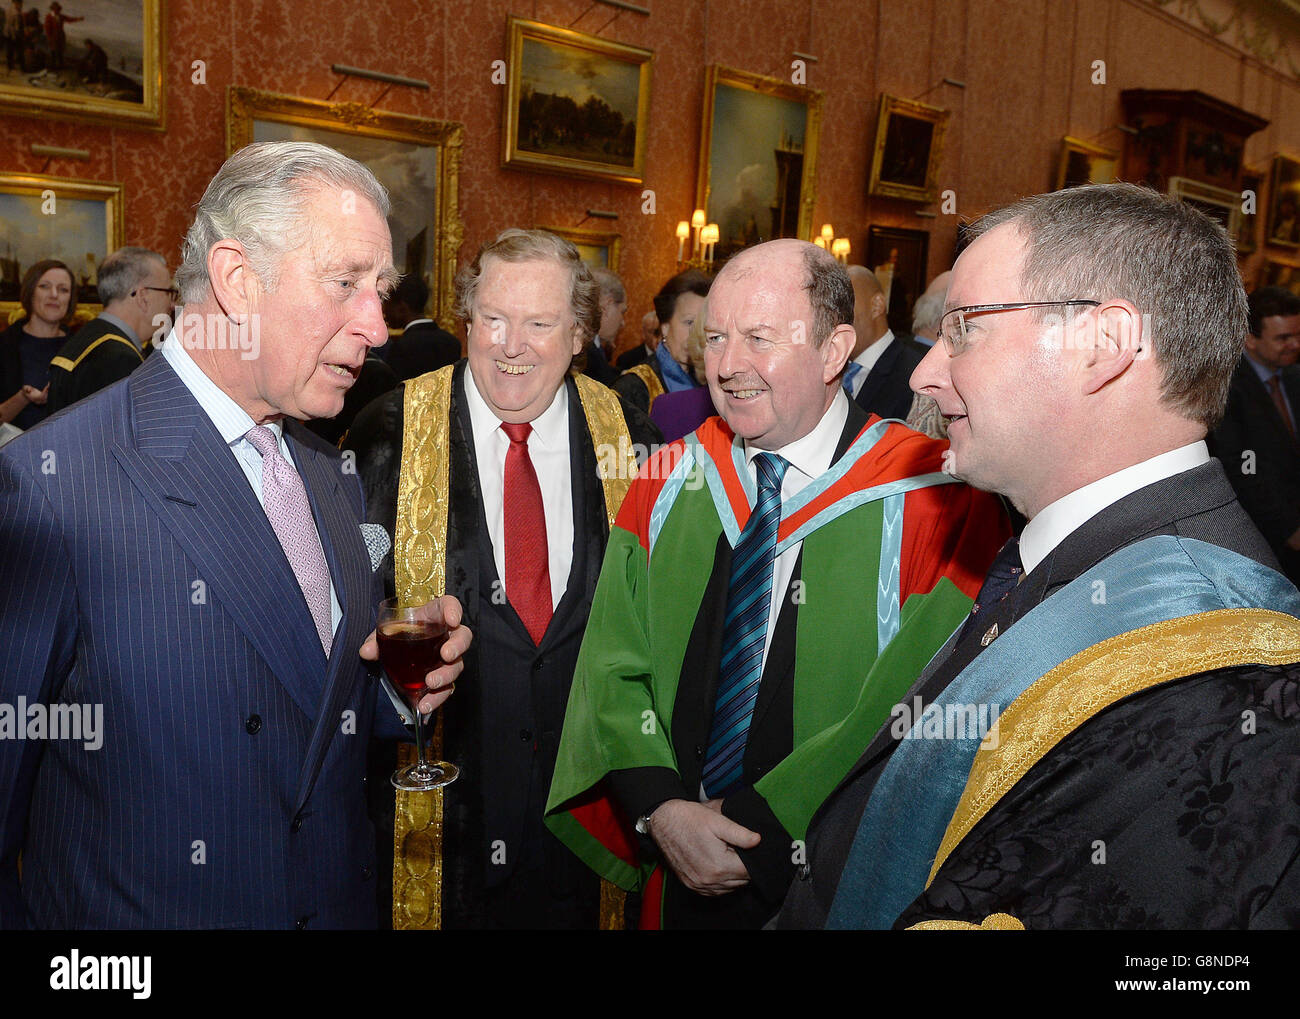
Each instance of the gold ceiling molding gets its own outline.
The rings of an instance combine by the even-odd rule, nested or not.
[[[1300,3],[1295,0],[1145,0],[1149,4],[1210,35],[1220,41],[1254,57],[1275,70],[1300,79]]]

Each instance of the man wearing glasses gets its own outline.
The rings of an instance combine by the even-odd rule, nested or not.
[[[97,290],[104,311],[71,336],[51,363],[50,412],[58,411],[128,376],[143,360],[151,336],[165,336],[171,327],[171,312],[177,296],[166,261],[160,254],[146,248],[127,246],[109,255],[99,267]]]
[[[982,219],[955,268],[938,342],[911,378],[914,390],[933,397],[948,420],[954,471],[973,485],[1007,495],[1029,522],[995,560],[970,616],[935,657],[810,826],[808,880],[793,885],[778,925],[873,928],[942,924],[986,928],[1268,928],[1300,924],[1300,843],[1293,812],[1300,795],[1300,596],[1235,498],[1221,464],[1209,457],[1204,437],[1221,417],[1246,328],[1246,303],[1231,243],[1221,227],[1179,201],[1127,184],[1082,187],[1026,199]],[[952,733],[949,721],[984,705],[999,717],[989,733]]]

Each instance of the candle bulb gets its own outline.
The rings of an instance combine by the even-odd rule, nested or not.
[[[690,224],[686,221],[679,221],[676,228],[676,236],[678,240],[678,247],[677,262],[683,261],[684,247],[685,240],[690,236]]]
[[[820,235],[821,239],[820,247],[826,248],[831,242],[834,237],[834,232],[832,224],[827,223],[822,226]]]
[[[696,209],[693,213],[691,221],[691,226],[694,232],[694,237],[692,251],[692,258],[701,253],[701,232],[706,223],[706,213],[701,209]]]

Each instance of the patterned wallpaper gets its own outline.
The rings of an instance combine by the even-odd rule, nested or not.
[[[1272,120],[1248,145],[1247,162],[1263,166],[1274,151],[1300,152],[1300,84],[1149,2],[1132,0],[646,0],[650,17],[578,0],[391,0],[381,5],[360,5],[350,0],[172,0],[167,4],[166,131],[161,133],[13,117],[0,118],[0,168],[124,182],[127,242],[155,247],[175,259],[194,204],[224,157],[225,90],[229,83],[322,99],[340,82],[328,65],[342,63],[427,79],[430,92],[393,88],[379,104],[383,109],[462,122],[467,129],[459,192],[465,235],[461,261],[506,225],[543,225],[616,229],[623,235],[622,267],[632,305],[623,339],[630,343],[650,297],[675,267],[674,227],[694,206],[705,67],[713,62],[773,76],[788,75],[793,51],[815,54],[807,84],[826,91],[814,223],[831,222],[852,241],[855,262],[864,256],[868,223],[930,230],[930,275],[947,267],[958,219],[1051,185],[1061,137],[1068,134],[1118,145],[1119,92],[1130,87],[1199,89]],[[499,167],[503,87],[491,83],[491,63],[506,56],[506,19],[512,13],[654,50],[646,185],[655,191],[657,215],[642,215],[641,188]],[[884,90],[953,110],[940,176],[941,187],[955,190],[958,214],[919,218],[912,202],[869,197],[867,185],[879,93]],[[29,152],[32,141],[90,149],[90,162],[45,161]],[[332,98],[370,103],[384,86],[351,79]],[[582,221],[587,208],[615,211],[618,221]],[[1106,85],[1092,84],[1092,61],[1106,61]],[[206,85],[190,82],[195,59],[206,63]]]

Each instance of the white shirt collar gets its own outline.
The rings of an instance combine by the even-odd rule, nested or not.
[[[232,445],[243,438],[257,422],[213,381],[191,357],[185,348],[175,327],[171,331],[158,349],[215,425],[227,445]],[[267,423],[282,447],[282,422],[278,420]],[[176,321],[182,321],[179,313]]]
[[[1210,459],[1206,442],[1200,440],[1123,469],[1076,490],[1048,505],[1026,524],[1020,539],[1020,556],[1027,575],[1068,536],[1093,517],[1114,503],[1140,489],[1206,463]]]
[[[530,443],[535,439],[545,448],[567,448],[568,434],[568,405],[566,384],[563,379],[555,396],[545,411],[531,422],[533,432],[529,439]],[[467,365],[465,373],[465,386],[472,427],[476,437],[487,436],[496,431],[505,439],[505,433],[499,431],[502,421],[487,404],[475,382],[472,369]]]
[[[860,365],[867,373],[873,368],[888,347],[895,339],[891,329],[887,329],[881,338],[867,347],[854,359],[854,363]]]
[[[835,398],[814,429],[804,436],[772,452],[789,462],[791,466],[810,480],[820,476],[830,467],[848,415],[848,399],[842,388],[837,385]],[[745,462],[752,466],[754,458],[761,452],[769,452],[745,442]]]

